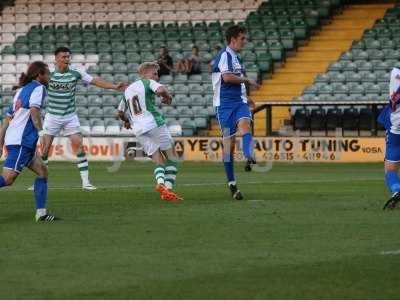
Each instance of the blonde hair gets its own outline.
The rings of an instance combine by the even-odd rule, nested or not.
[[[145,62],[141,64],[140,64],[138,68],[138,73],[141,75],[143,75],[146,71],[156,69],[154,70],[158,71],[160,67],[159,66],[157,63],[153,62]]]

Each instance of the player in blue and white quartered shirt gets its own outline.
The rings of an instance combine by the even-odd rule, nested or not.
[[[47,65],[39,60],[29,65],[26,75],[23,73],[20,79],[20,88],[14,97],[12,105],[8,111],[7,116],[0,130],[0,158],[2,155],[4,145],[7,150],[7,156],[4,163],[2,176],[0,176],[0,188],[11,185],[26,166],[37,174],[34,184],[34,195],[36,203],[36,213],[35,217],[36,221],[42,221],[49,222],[58,220],[58,218],[48,213],[46,207],[48,190],[47,185],[47,168],[40,158],[35,156],[37,142],[39,137],[43,136],[41,113],[47,93],[45,85],[49,84],[50,72]]]
[[[382,111],[378,118],[378,122],[384,125],[386,132],[385,166],[385,181],[388,189],[392,194],[391,198],[385,203],[384,208],[393,209],[400,200],[400,178],[398,174],[400,163],[400,67],[394,67],[391,72],[390,79],[390,85],[389,89],[390,95],[389,103]]]
[[[235,136],[238,130],[242,135],[243,141],[243,153],[246,160],[247,160],[245,170],[251,172],[251,165],[256,163],[253,156],[253,149],[251,127],[252,118],[249,105],[254,107],[254,103],[247,97],[246,85],[257,87],[257,83],[246,77],[245,70],[238,52],[242,50],[246,43],[246,29],[237,25],[232,25],[226,32],[227,47],[223,48],[216,56],[212,70],[212,82],[214,93],[213,100],[217,118],[222,132],[224,149],[223,158],[224,166],[230,190],[234,199],[239,200],[243,199],[242,193],[238,190],[234,174],[234,164]]]

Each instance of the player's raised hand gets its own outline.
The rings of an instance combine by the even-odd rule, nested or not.
[[[132,129],[131,125],[129,121],[125,121],[124,124],[124,128],[127,129]]]
[[[252,111],[253,110],[257,107],[256,106],[255,103],[252,99],[248,98],[248,104]]]
[[[169,105],[172,103],[172,98],[169,94],[168,96],[163,97],[161,101],[163,103]]]
[[[116,86],[117,89],[123,91],[130,85],[127,83],[118,83]]]
[[[247,81],[248,85],[252,88],[257,89],[259,88],[259,84],[255,81],[251,79],[248,79]]]

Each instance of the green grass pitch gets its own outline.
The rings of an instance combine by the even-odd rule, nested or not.
[[[383,212],[382,207],[388,196],[383,180],[383,164],[275,164],[268,173],[245,173],[241,164],[236,167],[239,186],[246,198],[243,202],[232,202],[225,183],[222,165],[217,163],[181,163],[177,190],[185,199],[181,204],[173,204],[162,202],[154,191],[151,163],[124,162],[116,172],[109,172],[112,163],[97,163],[91,162],[91,179],[100,189],[93,192],[81,192],[78,171],[72,163],[50,163],[49,196],[49,209],[65,220],[54,224],[36,224],[34,220],[32,192],[26,190],[34,177],[26,170],[14,186],[0,191],[0,299],[204,299],[400,299],[400,210]]]

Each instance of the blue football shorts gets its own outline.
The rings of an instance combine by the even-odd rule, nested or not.
[[[400,162],[400,134],[394,134],[387,130],[386,135],[386,142],[385,157],[385,161],[394,162]]]
[[[35,157],[35,149],[32,149],[24,146],[16,145],[8,145],[10,146],[6,146],[7,152],[7,157],[4,163],[4,168],[7,169],[13,170],[18,173],[21,173],[22,171],[25,167],[29,167]]]
[[[216,116],[218,120],[223,137],[227,137],[235,135],[237,131],[237,125],[240,119],[246,118],[251,120],[252,118],[250,110],[248,104],[241,102],[236,105],[228,107],[222,106],[216,107]]]

